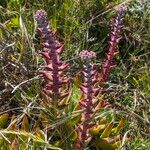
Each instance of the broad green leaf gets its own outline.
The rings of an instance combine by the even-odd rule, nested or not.
[[[19,18],[17,17],[15,18],[11,18],[11,20],[10,20],[12,25],[16,27],[19,27]]]
[[[98,125],[99,124],[100,125],[107,124],[107,121],[105,117],[100,117]]]
[[[53,150],[62,150],[62,149],[48,143],[41,139],[40,139],[36,136],[29,132],[23,131],[18,132],[14,131],[0,130],[0,133],[3,134],[12,134],[20,136],[24,136],[28,138],[31,138],[34,142],[38,142],[42,144],[47,148],[49,148]]]
[[[121,119],[118,125],[116,125],[118,126],[112,129],[112,134],[118,134],[123,127],[124,127],[126,122],[125,118],[121,118]]]
[[[9,114],[7,113],[3,114],[0,116],[0,128],[2,128],[6,127],[9,119]]]
[[[113,146],[114,149],[118,149],[121,144],[121,141],[118,141],[114,143]]]
[[[68,123],[70,124],[68,125],[74,126],[80,121],[81,117],[80,113],[79,115],[78,115],[75,117],[71,119],[70,119]]]
[[[98,135],[100,131],[105,129],[106,125],[105,124],[103,125],[99,125],[94,127],[89,130],[89,133],[92,135]]]
[[[45,136],[43,131],[39,129],[41,128],[37,127],[35,131],[35,135],[40,139],[44,140],[45,142]]]
[[[113,146],[113,144],[109,144],[107,140],[104,139],[100,139],[96,142],[98,143],[96,143],[99,148],[99,149],[104,150],[115,150]]]
[[[29,125],[29,121],[26,115],[24,115],[22,122],[21,129],[25,131],[29,131],[29,127],[30,129]]]
[[[113,127],[113,123],[112,122],[108,124],[103,132],[100,137],[101,138],[105,138],[109,137],[110,134]]]

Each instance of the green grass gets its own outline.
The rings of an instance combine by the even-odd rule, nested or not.
[[[43,83],[38,79],[33,78],[38,75],[43,61],[38,54],[41,48],[39,44],[39,38],[36,32],[36,23],[34,19],[34,14],[37,9],[45,9],[48,13],[48,17],[52,27],[57,31],[57,35],[61,42],[65,44],[65,50],[62,57],[63,59],[68,61],[76,69],[71,69],[70,74],[80,69],[80,63],[78,57],[78,53],[83,49],[90,49],[96,52],[98,56],[96,62],[97,64],[101,62],[107,49],[108,44],[107,41],[110,28],[110,20],[114,14],[114,7],[122,2],[118,0],[111,1],[103,0],[87,0],[83,1],[79,0],[35,0],[31,1],[23,0],[4,0],[0,2],[0,80],[0,101],[1,113],[10,109],[17,107],[25,107],[30,103],[36,99],[40,99],[40,87]],[[126,146],[126,149],[139,150],[146,150],[150,147],[149,126],[144,122],[149,122],[150,111],[150,65],[149,61],[150,55],[149,51],[150,41],[150,14],[148,0],[143,2],[132,0],[129,3],[127,11],[125,15],[125,26],[122,34],[123,38],[118,47],[119,53],[116,59],[116,63],[117,67],[113,70],[109,81],[106,85],[106,90],[108,91],[105,96],[112,105],[116,108],[116,112],[128,118],[128,126],[124,129],[124,133],[130,130],[132,131],[128,133],[130,139]],[[25,80],[26,82],[20,85],[12,94],[13,89]],[[74,99],[78,98],[78,94],[74,93],[73,98]],[[73,102],[69,109],[71,112]]]

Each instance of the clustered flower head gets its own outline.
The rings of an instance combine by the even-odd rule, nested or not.
[[[89,59],[96,58],[96,53],[92,51],[84,50],[82,51],[81,51],[79,55],[81,58],[82,59]]]
[[[43,26],[47,27],[48,25],[47,18],[47,14],[44,10],[40,9],[42,10],[37,10],[36,15],[35,13],[35,17],[34,17],[37,22],[39,27],[43,27]]]
[[[117,6],[116,9],[117,13],[121,14],[126,10],[126,6],[123,4],[121,4]]]
[[[37,10],[35,17],[36,21],[40,22],[41,21],[45,21],[47,17],[47,12],[46,14],[45,10],[44,10],[40,9],[42,10]]]

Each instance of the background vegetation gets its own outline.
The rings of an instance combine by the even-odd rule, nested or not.
[[[78,54],[82,49],[89,49],[95,51],[97,54],[96,64],[100,64],[104,58],[108,45],[108,36],[110,32],[110,25],[112,18],[114,15],[114,8],[121,3],[125,3],[127,7],[125,14],[124,29],[122,33],[122,39],[119,44],[118,49],[119,53],[116,59],[116,66],[111,75],[109,82],[105,83],[108,88],[106,94],[104,95],[113,106],[115,112],[124,115],[128,118],[128,123],[124,131],[124,133],[129,135],[130,139],[125,149],[134,150],[145,150],[150,148],[150,95],[150,14],[150,4],[148,0],[128,0],[124,1],[118,0],[57,0],[0,0],[0,80],[0,115],[11,110],[17,114],[23,113],[27,109],[29,104],[34,103],[40,98],[40,89],[41,83],[38,76],[43,61],[39,55],[40,47],[39,42],[39,38],[36,32],[37,25],[34,19],[35,10],[44,9],[48,14],[52,28],[57,31],[57,35],[61,42],[65,44],[65,49],[62,58],[68,61],[71,65],[70,74],[80,69]]]

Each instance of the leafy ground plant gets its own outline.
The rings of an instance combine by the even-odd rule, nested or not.
[[[38,148],[53,149],[63,149],[67,150],[72,149],[78,150],[91,149],[114,150],[122,146],[121,141],[120,131],[125,125],[125,119],[121,117],[120,122],[115,124],[112,113],[107,119],[107,115],[101,115],[106,113],[111,106],[111,105],[103,100],[103,93],[104,91],[103,86],[107,79],[111,70],[114,66],[113,59],[117,53],[116,46],[120,39],[120,31],[122,27],[123,15],[122,17],[125,7],[122,5],[117,8],[117,16],[112,25],[109,50],[99,73],[92,63],[91,59],[97,57],[95,52],[85,50],[80,53],[80,56],[83,62],[83,71],[77,75],[81,76],[78,80],[78,87],[82,92],[78,93],[80,97],[70,113],[67,111],[72,99],[72,92],[73,94],[72,85],[74,84],[66,71],[68,64],[61,61],[60,55],[64,49],[64,45],[57,40],[56,33],[53,32],[47,19],[47,13],[43,10],[38,10],[35,15],[35,20],[37,21],[38,29],[41,39],[41,45],[44,49],[39,53],[45,58],[45,63],[41,72],[41,76],[44,78],[43,85],[41,92],[42,99],[38,101],[37,107],[41,107],[40,111],[36,112],[37,118],[33,115],[27,116],[27,109],[24,114],[20,116],[17,116],[5,113],[0,116],[1,128],[1,146],[5,149],[34,149]],[[30,125],[31,116],[35,117],[35,121],[32,120]]]
[[[0,107],[0,128],[1,133],[0,144],[3,149],[88,149],[129,149],[142,150],[149,149],[149,90],[149,78],[150,74],[149,65],[149,4],[148,0],[139,1],[131,0],[126,0],[122,3],[130,3],[125,14],[124,30],[121,34],[123,38],[119,40],[118,32],[121,26],[115,30],[116,26],[112,26],[112,35],[107,36],[110,30],[109,24],[117,5],[123,1],[88,0],[85,1],[67,0],[56,1],[50,0],[45,1],[41,0],[28,1],[28,0],[5,0],[0,2]],[[34,12],[39,8],[47,11],[38,11],[37,14],[41,12],[41,16],[33,17]],[[41,27],[39,20],[40,17],[46,19]],[[130,138],[129,143],[123,146],[127,138],[126,137]],[[104,53],[108,50],[107,56],[103,62]],[[88,58],[90,53],[94,53],[93,58]],[[79,55],[79,51],[83,49],[87,49],[80,53],[85,55]],[[107,39],[114,41],[108,44]],[[113,25],[119,23],[115,19]],[[89,67],[87,67],[87,58],[89,61]],[[92,93],[87,93],[90,89],[92,89]],[[49,58],[49,54],[54,57]],[[115,14],[118,18],[119,13]],[[119,54],[115,53],[119,50]],[[57,35],[54,31],[57,30]],[[38,54],[40,48],[40,55]],[[37,27],[39,32],[37,33]]]

